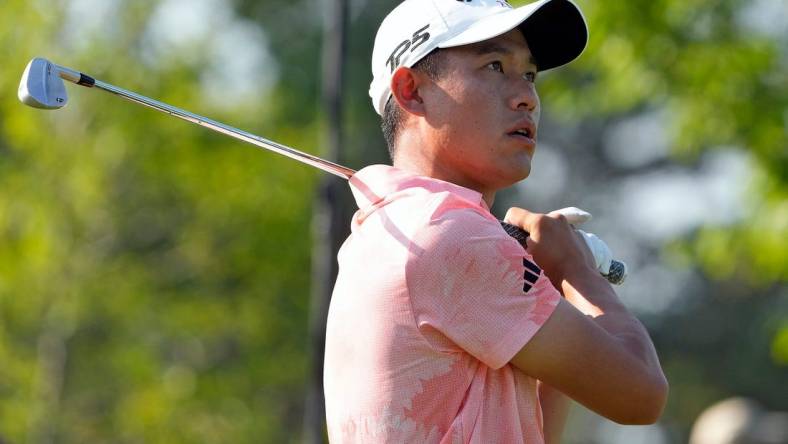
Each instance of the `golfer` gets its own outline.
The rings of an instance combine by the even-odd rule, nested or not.
[[[388,15],[379,28],[373,49],[371,94],[394,164],[364,167],[349,181],[359,208],[352,220],[352,232],[338,254],[339,272],[328,317],[324,376],[328,432],[333,443],[558,443],[571,399],[622,425],[656,422],[667,400],[667,383],[647,331],[619,300],[609,283],[599,274],[587,245],[563,216],[510,208],[505,220],[530,232],[527,249],[508,236],[490,211],[496,192],[528,177],[536,145],[540,108],[535,82],[539,72],[568,63],[580,55],[587,42],[587,30],[581,11],[568,0],[544,0],[514,9],[504,0],[405,0]]]

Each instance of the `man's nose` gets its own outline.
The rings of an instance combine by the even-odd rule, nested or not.
[[[534,83],[531,81],[524,79],[518,79],[515,86],[513,95],[511,96],[510,103],[513,110],[525,109],[531,112],[538,110],[539,100]]]

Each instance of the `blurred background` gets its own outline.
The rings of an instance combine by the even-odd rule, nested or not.
[[[346,234],[352,209],[348,186],[309,167],[105,94],[69,86],[70,105],[57,112],[30,109],[17,102],[16,91],[25,64],[39,55],[111,83],[356,168],[389,161],[367,93],[373,34],[394,0],[5,0],[0,11],[0,334],[0,443],[181,443],[322,442],[319,367],[322,324],[336,246]],[[541,211],[576,205],[595,214],[587,229],[600,235],[631,268],[619,293],[650,329],[672,388],[662,421],[649,427],[621,427],[575,406],[566,435],[565,443],[686,443],[726,443],[722,430],[741,436],[740,443],[788,443],[788,83],[788,3],[778,0],[578,0],[592,32],[585,54],[572,65],[542,75],[538,83],[544,111],[532,177],[499,195],[494,211],[500,218],[511,204]]]

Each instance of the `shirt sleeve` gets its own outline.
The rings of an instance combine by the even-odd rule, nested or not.
[[[413,248],[406,267],[406,279],[413,312],[419,330],[434,344],[448,344],[463,350],[495,370],[504,366],[533,336],[551,315],[561,297],[545,275],[519,243],[507,235],[497,221],[470,209],[451,210],[414,233],[412,243],[419,248]],[[448,341],[435,340],[434,335],[444,336]]]

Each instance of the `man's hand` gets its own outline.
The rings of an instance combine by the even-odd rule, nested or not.
[[[527,249],[537,263],[544,271],[556,288],[561,288],[561,282],[578,274],[590,273],[597,274],[595,261],[593,256],[581,234],[576,231],[564,215],[557,210],[547,214],[533,213],[521,208],[514,207],[509,209],[504,219],[506,222],[519,226],[530,233],[527,242]]]

